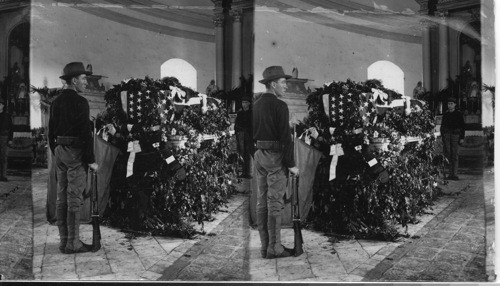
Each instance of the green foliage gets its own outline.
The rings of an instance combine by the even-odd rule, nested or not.
[[[40,96],[40,106],[41,110],[45,113],[49,112],[49,108],[50,104],[62,91],[62,89],[58,88],[49,89],[48,87],[39,88],[34,86],[31,86],[31,91],[32,93],[37,92]]]
[[[188,96],[197,96],[195,92],[181,86],[175,78],[167,78],[159,80],[146,79],[133,79],[116,86],[106,93],[107,109],[100,116],[103,124],[112,123],[119,125],[134,123],[125,141],[139,141],[142,151],[136,154],[136,164],[142,168],[134,168],[134,175],[125,179],[128,154],[124,154],[115,165],[114,176],[110,198],[111,203],[109,210],[105,215],[108,222],[114,226],[159,235],[172,235],[190,238],[194,233],[193,222],[202,224],[227,203],[228,198],[236,191],[231,179],[234,175],[228,159],[229,120],[225,106],[210,105],[203,113],[201,106],[175,106],[176,99],[170,87],[173,86],[186,92]],[[127,91],[127,95],[146,94],[151,102],[144,103],[144,113],[148,115],[141,121],[132,122],[122,115],[121,91]],[[180,179],[166,160],[173,156],[186,171],[186,179]],[[171,135],[184,135],[187,141],[182,146],[172,145]],[[203,140],[202,135],[217,135],[211,140]]]
[[[228,116],[220,116],[228,113],[224,107],[220,107],[216,109],[210,107],[205,114],[203,114],[197,110],[193,108],[186,108],[183,115],[184,121],[187,126],[191,129],[203,134],[215,134],[219,135],[230,127],[230,122]]]
[[[420,136],[432,133],[435,126],[433,117],[430,110],[427,108],[421,111],[414,108],[412,108],[412,112],[408,115],[403,114],[395,112],[388,112],[386,116],[387,119],[385,121],[387,125],[388,129],[392,129],[400,134],[407,136]]]
[[[186,180],[173,180],[167,177],[158,175],[160,173],[155,173],[154,188],[152,195],[152,207],[151,212],[159,216],[164,216],[164,219],[179,221],[184,217],[188,217],[200,224],[207,220],[211,219],[211,215],[219,210],[219,207],[225,205],[229,196],[235,191],[234,187],[232,183],[232,175],[231,171],[228,167],[228,153],[224,151],[228,149],[228,137],[222,137],[216,142],[211,140],[196,152],[188,149],[177,149],[175,152],[175,157],[179,158],[181,163],[186,169],[187,176]]]
[[[43,167],[47,167],[48,162],[47,161],[47,152],[48,146],[47,141],[47,137],[45,133],[45,128],[43,127],[38,127],[40,128],[35,128],[31,129],[33,143],[32,141],[33,146],[35,149],[35,155],[33,164],[36,166]]]
[[[315,228],[330,233],[339,233],[361,237],[366,237],[390,240],[394,239],[399,235],[394,227],[396,223],[405,226],[418,221],[417,216],[422,214],[425,209],[430,207],[440,192],[437,182],[443,166],[442,158],[434,153],[436,138],[433,133],[434,123],[428,107],[424,105],[423,110],[415,109],[408,115],[391,111],[369,117],[359,111],[346,115],[348,119],[343,126],[337,126],[332,135],[330,127],[334,127],[324,111],[321,95],[329,92],[335,96],[351,94],[358,111],[367,105],[363,98],[369,98],[372,86],[385,92],[394,99],[402,96],[383,88],[375,81],[359,83],[348,80],[345,82],[334,82],[320,89],[308,96],[309,114],[299,128],[303,130],[314,127],[318,130],[319,136],[312,140],[312,145],[323,152],[326,157],[319,162],[313,188],[313,208],[308,219]],[[344,155],[338,157],[336,180],[329,181],[329,171],[332,158],[329,154],[331,144],[342,144]],[[372,172],[367,162],[370,158],[375,158],[388,172],[390,180],[382,184]],[[381,137],[388,143],[388,150],[373,149],[371,142],[380,141]],[[363,127],[363,132],[357,135],[351,130]],[[416,141],[407,142],[409,136],[420,138]],[[357,145],[362,147],[355,149]]]

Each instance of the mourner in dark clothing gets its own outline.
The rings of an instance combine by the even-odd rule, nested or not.
[[[237,138],[238,144],[238,153],[242,156],[243,160],[243,168],[241,177],[248,178],[252,178],[251,173],[251,163],[252,158],[251,155],[253,152],[252,125],[252,120],[251,99],[248,97],[244,97],[242,100],[242,109],[237,114],[235,125],[235,130]]]
[[[60,78],[66,81],[67,86],[57,98],[51,104],[49,124],[49,146],[55,158],[58,186],[56,206],[57,223],[60,237],[60,251],[67,254],[91,251],[91,246],[81,242],[79,237],[80,209],[83,202],[83,192],[86,186],[87,180],[86,167],[97,170],[97,165],[94,159],[92,147],[92,136],[91,123],[89,119],[89,105],[87,100],[78,94],[84,91],[87,84],[86,76],[92,73],[85,70],[82,62],[73,62],[66,65]]]
[[[456,105],[456,99],[452,98],[448,98],[448,108],[447,112],[443,116],[442,123],[440,131],[441,133],[443,144],[443,151],[445,155],[449,162],[449,174],[448,179],[453,180],[457,180],[459,179],[457,175],[459,158],[458,155],[458,148],[459,144],[463,144],[465,133],[465,125],[464,121],[463,116],[460,112],[455,109]]]
[[[12,140],[12,131],[11,133],[12,120],[10,114],[6,111],[5,107],[5,103],[3,99],[0,99],[0,181],[8,181],[7,176],[7,152],[8,142]]]
[[[252,114],[253,130],[253,139],[257,150],[254,155],[257,179],[257,222],[261,243],[261,257],[270,259],[293,256],[293,249],[284,248],[281,242],[281,228],[283,201],[286,185],[288,171],[297,176],[299,171],[295,164],[293,157],[293,144],[289,124],[289,111],[286,103],[277,98],[284,95],[286,88],[286,80],[291,76],[285,75],[282,66],[272,66],[265,69],[263,73],[263,79],[259,82],[266,85],[266,92],[255,101]]]
[[[215,84],[215,80],[211,80],[209,85],[207,86],[206,90],[206,94],[207,96],[212,97],[219,91],[219,87]]]

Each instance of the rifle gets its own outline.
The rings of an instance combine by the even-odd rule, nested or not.
[[[299,182],[299,176],[293,176],[292,179],[291,186],[294,193],[292,197],[293,197],[293,218],[294,240],[294,257],[300,256],[303,252],[303,239],[301,229],[301,221],[299,209],[299,194],[298,190]]]
[[[97,171],[91,169],[91,215],[93,232],[92,245],[92,252],[97,252],[101,247],[101,235],[100,231],[99,212],[98,198],[97,181]],[[96,135],[97,137],[96,128],[96,122],[94,118],[94,138],[93,145],[94,153],[96,148]]]

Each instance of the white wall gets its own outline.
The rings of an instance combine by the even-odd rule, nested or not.
[[[138,78],[149,76],[156,79],[160,78],[161,66],[165,61],[175,58],[180,58],[190,63],[197,70],[197,84],[199,91],[203,91],[213,77],[215,69],[215,43],[181,38],[153,32],[118,23],[83,12],[72,7],[53,6],[48,0],[46,5],[32,5],[31,52],[31,83],[35,86],[61,87],[60,75],[65,64],[74,61],[81,61],[85,65],[92,64],[94,74],[107,76],[106,81],[107,87],[120,83],[121,80],[133,77]],[[40,117],[35,100],[32,105],[32,125],[38,126]]]
[[[385,87],[393,90],[399,93],[403,94],[405,90],[404,81],[404,73],[401,68],[389,61],[377,61],[368,67],[367,76],[368,79],[376,79],[380,80]],[[411,93],[406,95],[411,96]]]
[[[494,25],[495,21],[493,0],[481,0],[482,7],[481,10],[482,19],[481,23],[482,41],[482,82],[487,85],[494,86],[496,85],[495,58],[495,36]],[[494,125],[494,111],[491,104],[492,94],[488,92],[484,92],[482,98],[482,122],[483,126],[489,126]],[[498,1],[496,5],[500,4]]]
[[[261,92],[265,90],[264,86],[258,82],[262,77],[262,72],[267,66],[282,65],[286,73],[291,74],[293,66],[299,68],[299,77],[314,80],[310,83],[311,89],[322,86],[326,82],[334,80],[344,81],[348,78],[358,81],[363,81],[367,79],[367,68],[372,64],[381,60],[391,61],[402,69],[405,76],[404,83],[406,95],[412,95],[413,88],[422,77],[422,48],[421,44],[372,37],[309,22],[303,21],[276,11],[256,9],[255,16],[255,37],[254,70],[255,74],[254,87],[255,92]]]

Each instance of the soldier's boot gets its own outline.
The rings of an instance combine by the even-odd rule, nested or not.
[[[257,222],[259,234],[260,235],[261,247],[260,253],[262,258],[266,258],[267,254],[267,250],[269,243],[268,222],[268,218],[267,213],[257,213]]]
[[[65,249],[67,244],[68,238],[67,217],[67,208],[58,208],[56,211],[57,222],[56,223],[58,227],[60,240],[59,249],[61,253],[66,253]]]
[[[266,258],[269,259],[289,257],[293,255],[293,249],[285,248],[281,243],[281,215],[269,215],[268,218],[269,241],[269,245],[267,250],[267,254]]]
[[[68,232],[68,239],[65,250],[67,254],[78,253],[88,252],[92,251],[92,245],[85,244],[81,241],[79,237],[80,215],[80,211],[73,211],[69,210],[67,218]]]

